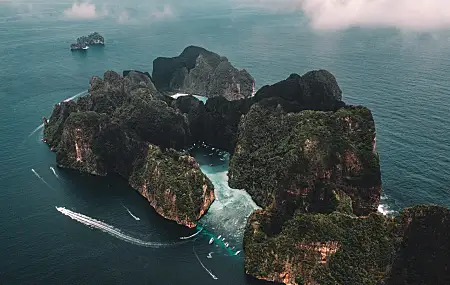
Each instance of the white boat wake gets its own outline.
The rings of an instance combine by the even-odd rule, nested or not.
[[[52,171],[56,178],[60,179],[59,175],[58,175],[53,167],[50,167],[51,172]]]
[[[42,123],[42,124],[35,128],[28,136],[28,138],[30,137],[38,131],[44,127],[44,123]]]
[[[88,90],[85,90],[81,92],[76,94],[75,95],[68,98],[64,100],[63,101],[63,102],[67,102],[72,100],[78,97],[87,93],[88,93]],[[28,138],[35,134],[38,131],[44,127],[44,123],[42,123],[31,132],[28,136]]]
[[[196,252],[195,253],[194,243],[193,245],[193,251],[196,257],[200,264],[208,273],[212,278],[216,280],[218,279],[211,271],[207,269],[201,261]]]
[[[180,237],[180,239],[185,240],[192,238],[196,236],[201,232],[202,232],[203,228],[200,229],[200,230],[193,234],[189,236],[185,237]]]
[[[31,169],[31,170],[37,178],[39,178],[45,185],[54,190],[55,190],[52,186],[45,181],[34,169]]]
[[[140,219],[140,218],[132,214],[130,210],[122,204],[122,205],[133,218],[137,221],[141,220]]]
[[[87,93],[88,91],[86,90],[84,91],[83,91],[75,95],[64,100],[63,101],[63,102],[67,102],[72,100],[78,97]]]
[[[74,212],[63,207],[55,207],[58,211],[74,220],[86,225],[100,230],[122,240],[139,246],[155,248],[171,247],[179,244],[186,243],[184,242],[168,243],[154,242],[150,242],[141,240],[128,235],[124,233],[120,230],[115,228],[114,227],[103,222],[87,216],[79,213]]]

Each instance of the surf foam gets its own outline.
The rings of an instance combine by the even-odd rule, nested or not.
[[[386,216],[391,214],[395,212],[394,211],[390,209],[386,202],[386,200],[389,198],[386,196],[381,196],[381,201],[378,207],[378,212],[379,212]]]

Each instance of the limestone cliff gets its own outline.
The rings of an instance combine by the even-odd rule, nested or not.
[[[286,113],[280,108],[274,109],[255,104],[241,121],[238,141],[235,152],[230,163],[229,182],[231,187],[246,189],[258,205],[278,209],[282,215],[290,216],[295,212],[331,212],[337,209],[339,196],[345,195],[351,198],[350,212],[359,215],[366,215],[377,210],[381,193],[381,178],[378,155],[373,150],[375,135],[375,125],[370,111],[363,107],[344,107],[335,112],[305,111],[298,113]]]
[[[147,154],[141,159],[136,161],[133,173],[130,178],[130,183],[132,187],[138,190],[140,194],[149,200],[153,208],[161,215],[166,218],[187,226],[192,228],[196,226],[196,222],[206,211],[214,200],[214,193],[213,186],[206,176],[202,173],[198,164],[193,157],[171,150],[162,153],[160,148],[153,145],[149,145]]]
[[[124,71],[123,76],[109,70],[101,77],[91,77],[88,95],[73,101],[57,103],[49,120],[45,120],[44,139],[55,152],[58,165],[97,175],[116,173],[125,178],[151,205],[161,216],[192,228],[214,200],[213,186],[192,157],[182,150],[199,141],[232,152],[229,173],[229,186],[246,190],[262,209],[251,214],[244,235],[245,271],[256,278],[288,284],[352,285],[369,284],[379,285],[450,284],[449,261],[450,251],[449,230],[450,210],[435,206],[419,206],[407,209],[394,218],[388,218],[376,213],[381,193],[381,175],[376,145],[375,124],[370,110],[361,106],[347,106],[342,100],[342,92],[332,74],[324,70],[311,71],[303,75],[292,74],[286,79],[260,89],[253,98],[249,95],[254,83],[252,78],[232,67],[226,59],[200,48],[189,47],[177,58],[160,58],[155,61],[153,75],[136,71]],[[213,96],[205,104],[192,96],[172,98],[161,93],[177,91]]]
[[[450,210],[444,207],[419,205],[403,210],[395,219],[395,226],[394,231],[396,239],[395,244],[396,251],[392,263],[389,268],[388,274],[384,284],[388,285],[407,284],[434,284],[439,285],[450,284]]]
[[[380,214],[373,213],[368,216],[361,218],[336,212],[329,214],[303,214],[299,213],[287,221],[278,232],[274,232],[272,226],[274,214],[260,210],[258,210],[249,218],[244,238],[245,264],[246,273],[261,279],[288,284],[333,285],[337,284],[348,285],[376,285],[383,277],[392,257],[393,249],[393,237],[390,230],[392,223]]]
[[[160,99],[162,95],[156,91],[150,78],[139,72],[129,72],[123,77],[112,71],[107,71],[103,78],[93,77],[90,82],[89,94],[76,101],[62,102],[56,105],[49,120],[45,122],[44,139],[56,152],[56,159],[58,166],[96,175],[106,175],[110,173],[117,173],[123,177],[150,202],[157,212],[166,218],[189,227],[194,227],[199,219],[208,209],[214,199],[213,185],[200,170],[194,158],[185,153],[175,151],[170,147],[181,148],[191,143],[191,136],[187,117],[176,108],[169,106],[166,101]]]
[[[337,212],[329,214],[311,213],[307,214],[297,213],[278,229],[277,214],[266,210],[258,210],[249,217],[244,239],[245,261],[246,273],[261,279],[292,285],[331,285],[340,284],[344,285],[379,284],[391,285],[436,284],[441,285],[450,284],[449,258],[450,250],[449,226],[450,210],[442,207],[434,206],[417,206],[403,210],[396,218],[388,218],[378,213],[372,213],[367,216],[359,217]]]
[[[170,92],[174,93],[178,92],[201,95],[211,98],[221,96],[229,100],[233,100],[250,97],[253,93],[255,83],[253,77],[245,70],[239,70],[232,66],[228,59],[220,56],[203,48],[194,46],[188,46],[179,56],[170,58],[160,57],[154,60],[152,77],[154,78],[156,88],[161,91]]]

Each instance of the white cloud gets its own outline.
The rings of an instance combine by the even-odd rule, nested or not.
[[[99,13],[97,10],[96,5],[91,3],[85,2],[81,3],[73,3],[71,7],[65,10],[64,11],[64,16],[69,19],[94,19],[98,18],[104,14],[105,13]]]
[[[174,14],[170,6],[168,5],[164,5],[163,9],[161,10],[158,9],[151,14],[152,18],[156,19],[160,19],[171,18],[175,15]]]
[[[293,11],[300,10],[308,18],[310,23],[313,28],[323,30],[338,30],[356,26],[363,27],[393,27],[401,29],[424,30],[446,28],[450,28],[450,0],[234,0],[241,3],[250,4],[274,10],[286,10]]]
[[[121,23],[126,23],[130,21],[130,18],[127,12],[125,11],[121,12],[121,13],[118,18],[118,22]]]

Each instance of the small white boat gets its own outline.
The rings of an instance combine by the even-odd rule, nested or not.
[[[209,244],[212,244],[214,240],[214,238],[212,238],[209,240]]]

